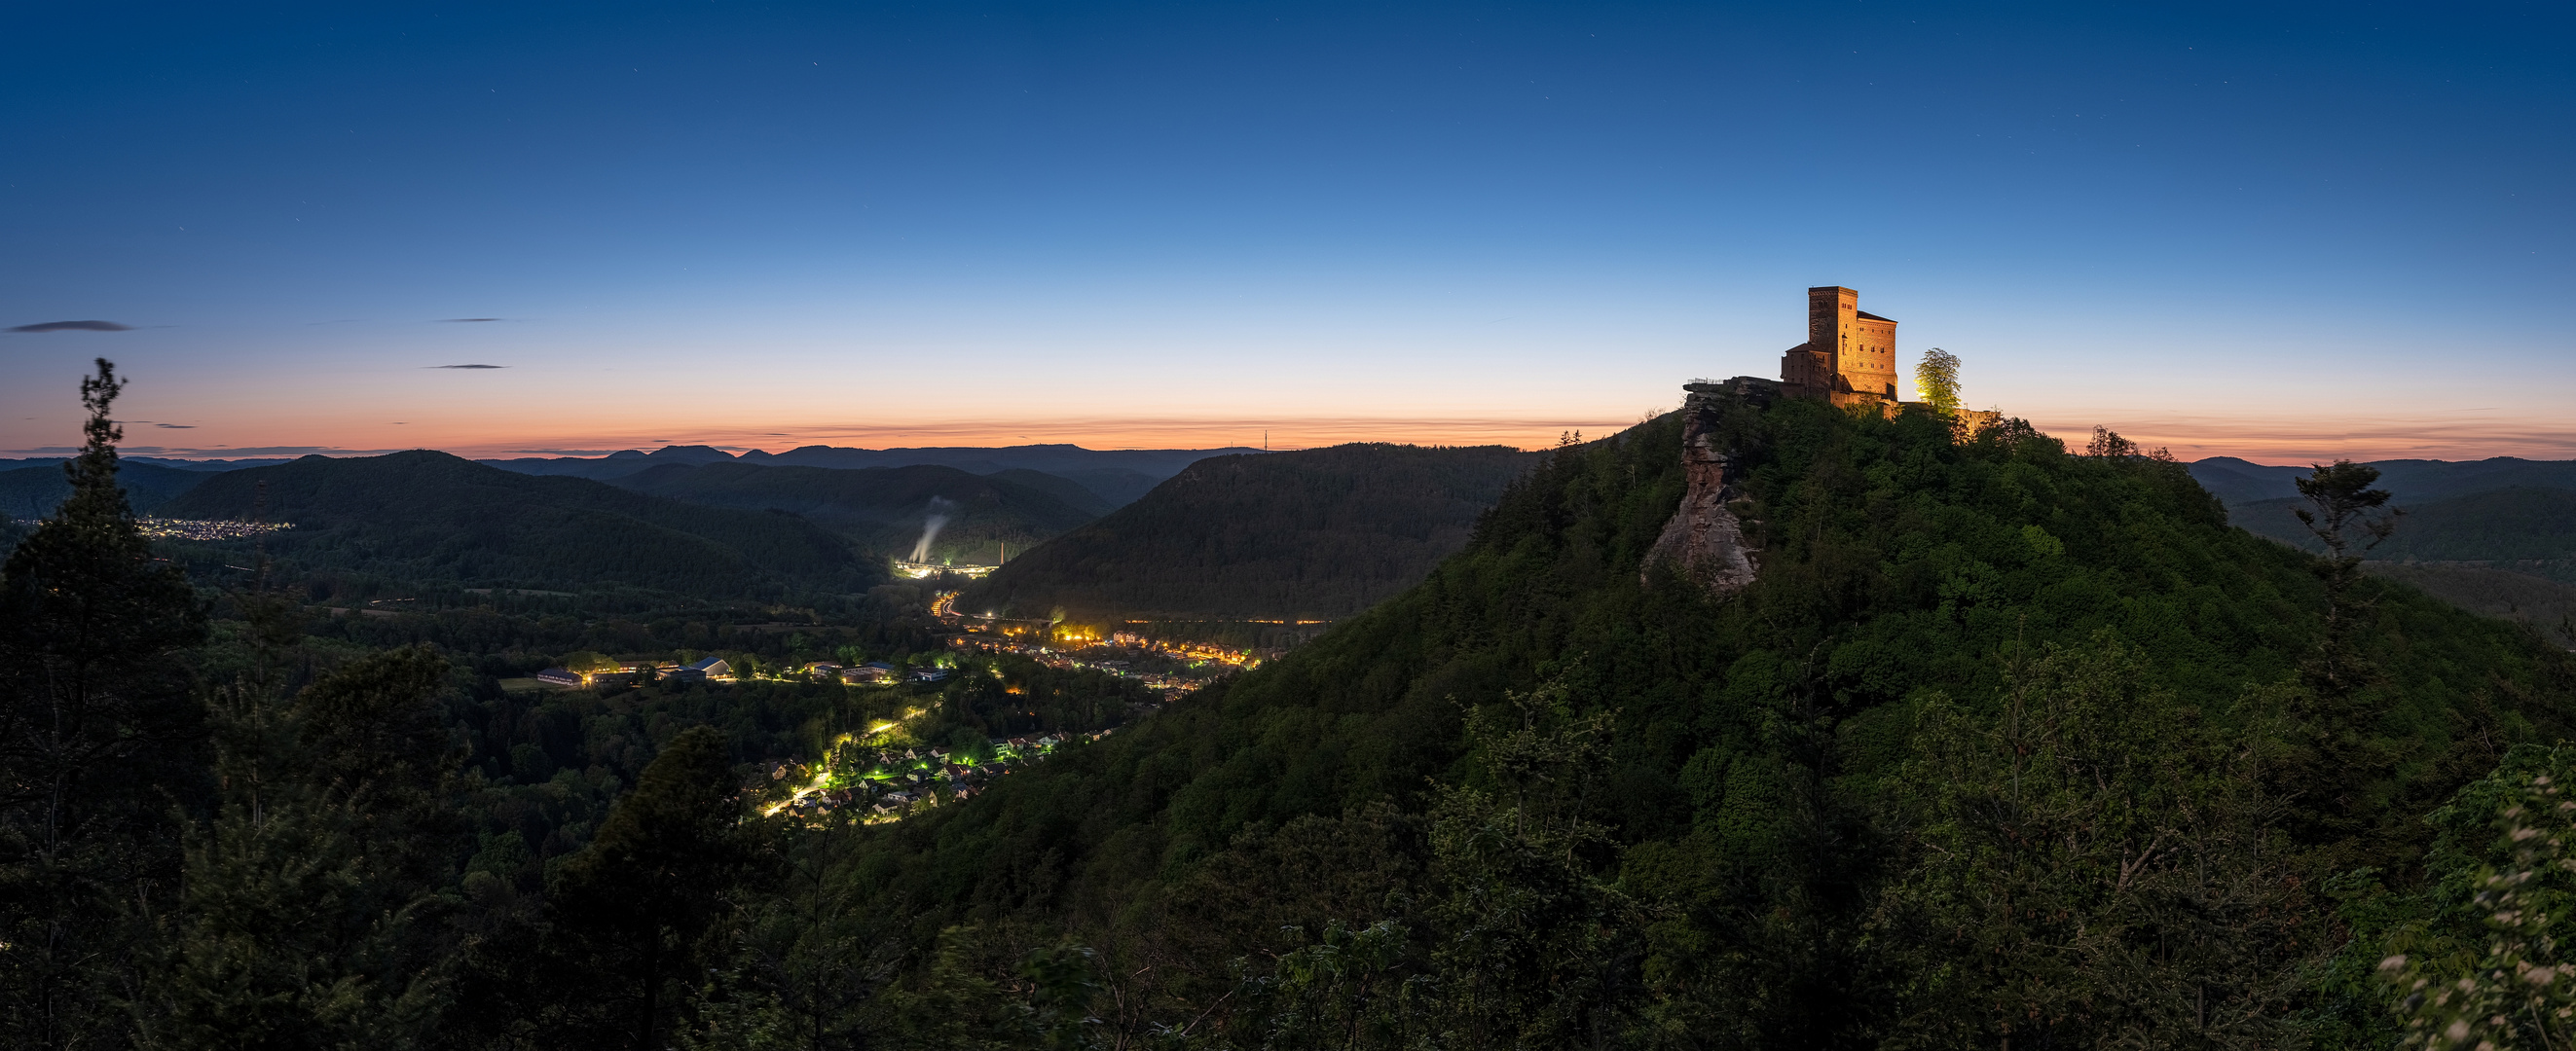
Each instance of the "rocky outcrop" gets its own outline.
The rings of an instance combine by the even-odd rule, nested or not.
[[[1758,574],[1758,551],[1747,538],[1742,523],[1728,505],[1737,495],[1730,484],[1733,462],[1716,427],[1722,412],[1731,405],[1767,403],[1778,391],[1776,383],[1741,376],[1724,384],[1694,383],[1685,386],[1683,457],[1687,488],[1681,504],[1646,557],[1640,577],[1650,577],[1658,566],[1669,565],[1722,595],[1747,587]]]

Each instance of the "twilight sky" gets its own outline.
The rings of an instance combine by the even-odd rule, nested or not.
[[[2097,422],[2188,457],[2576,457],[2576,339],[2570,339],[2576,79],[2566,4],[1565,4],[712,3],[14,5],[0,8],[0,328],[95,320],[129,328],[0,332],[0,456],[76,443],[76,377],[100,354],[130,374],[128,451],[213,456],[434,447],[481,455],[702,443],[737,446],[1077,443],[1103,448],[1400,441],[1544,444],[1571,427],[1600,434],[1676,404],[1689,378],[1776,374],[1780,351],[1802,339],[1805,287],[1841,283],[1899,326],[1902,360],[1939,345],[1964,358],[1967,399],[2071,436]]]

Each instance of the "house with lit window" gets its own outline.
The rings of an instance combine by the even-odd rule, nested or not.
[[[665,674],[666,681],[674,682],[732,682],[735,677],[729,663],[718,657],[708,657],[695,662],[672,669]]]

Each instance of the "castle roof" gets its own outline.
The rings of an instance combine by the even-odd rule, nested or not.
[[[1854,310],[1858,319],[1867,320],[1882,321],[1892,323],[1897,323],[1892,319],[1886,318],[1863,311]]]

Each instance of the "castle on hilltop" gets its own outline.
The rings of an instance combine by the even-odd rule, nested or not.
[[[1782,360],[1781,377],[1784,395],[1822,399],[1836,406],[1875,405],[1891,410],[1898,404],[1895,337],[1896,321],[1858,310],[1856,290],[1828,285],[1808,289],[1808,341],[1786,351]]]
[[[1722,595],[1747,587],[1758,574],[1761,550],[1731,505],[1742,495],[1736,485],[1741,471],[1723,418],[1734,406],[1766,407],[1779,397],[1807,398],[1893,419],[1907,406],[1947,414],[1958,437],[1971,438],[2003,421],[1999,411],[1941,407],[1899,401],[1894,320],[1857,310],[1857,291],[1828,285],[1809,289],[1808,340],[1784,353],[1779,381],[1743,375],[1722,382],[1699,380],[1684,385],[1681,454],[1686,485],[1681,503],[1643,559],[1641,580],[1651,581],[1659,566],[1670,566]]]

